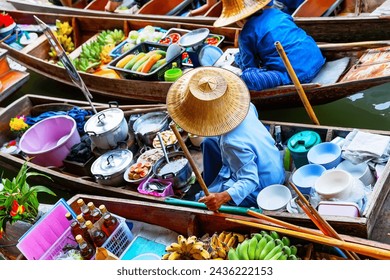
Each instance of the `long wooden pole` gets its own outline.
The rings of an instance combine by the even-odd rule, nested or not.
[[[357,244],[336,239],[331,237],[314,235],[295,231],[268,225],[252,222],[242,220],[238,219],[226,218],[226,220],[240,224],[270,231],[274,231],[294,237],[326,245],[330,246],[334,246],[338,247],[342,249],[351,251],[367,256],[377,259],[390,260],[390,250],[386,250],[361,244]]]
[[[175,123],[174,123],[170,125],[171,130],[173,131],[175,135],[178,140],[179,144],[191,166],[200,185],[206,196],[210,194],[206,185],[196,164],[193,159],[178,130]]]
[[[307,97],[298,78],[297,77],[295,72],[292,67],[290,62],[283,48],[283,47],[279,41],[277,41],[276,43],[275,41],[275,46],[286,68],[291,79],[292,80],[301,100],[309,116],[313,122],[313,123],[318,125],[320,124],[317,118]]]

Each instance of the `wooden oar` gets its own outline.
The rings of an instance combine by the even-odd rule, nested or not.
[[[328,222],[324,219],[322,217],[317,211],[307,200],[297,187],[296,187],[294,183],[290,181],[289,183],[290,185],[294,190],[297,194],[299,198],[297,201],[298,205],[302,208],[309,217],[324,234],[338,239],[339,240],[343,241],[343,240]],[[357,255],[352,252],[346,252],[348,255],[354,259],[360,259]]]
[[[367,48],[376,48],[380,47],[389,46],[390,45],[390,41],[383,40],[385,41],[362,41],[358,42],[342,43],[328,43],[318,44],[318,46],[322,51],[329,50],[345,50],[349,49],[353,47],[360,48],[360,47]]]
[[[181,148],[183,151],[192,168],[199,183],[206,196],[210,194],[206,185],[201,175],[195,162],[192,157],[179,132],[177,128],[175,123],[174,123],[170,125],[171,130],[173,131],[177,138]]]
[[[300,82],[296,75],[295,71],[294,71],[288,58],[283,48],[283,47],[279,41],[277,41],[276,43],[275,41],[275,46],[287,70],[290,77],[293,82],[295,87],[302,102],[309,116],[313,122],[313,123],[318,125],[320,124],[317,118],[307,97]]]
[[[390,250],[386,250],[379,248],[344,241],[333,238],[332,237],[315,235],[295,231],[267,225],[258,223],[241,220],[240,219],[226,218],[226,220],[247,226],[266,230],[270,231],[274,231],[290,236],[330,246],[335,246],[345,250],[351,251],[367,256],[371,257],[375,259],[390,260]]]

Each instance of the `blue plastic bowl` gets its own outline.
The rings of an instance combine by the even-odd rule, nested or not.
[[[319,164],[323,166],[327,169],[331,169],[337,166],[341,161],[341,149],[337,144],[330,142],[324,142],[316,145],[312,147],[309,151],[307,155],[308,162],[314,164]]]
[[[312,188],[314,188],[315,181],[322,175],[322,173],[326,171],[325,167],[321,165],[317,164],[307,164],[302,166],[295,171],[292,176],[292,181],[297,187],[301,192],[302,194],[306,194],[310,195]]]

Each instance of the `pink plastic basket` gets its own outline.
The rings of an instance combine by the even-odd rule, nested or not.
[[[172,180],[170,179],[161,180],[159,179],[151,179],[149,178],[141,183],[137,188],[138,192],[143,194],[150,195],[158,197],[174,196],[174,193],[172,185]],[[150,191],[145,188],[146,184],[150,183],[151,182],[159,182],[164,184],[167,186],[164,190],[163,192],[151,191]]]
[[[48,213],[47,213],[32,227],[20,238],[17,247],[28,260],[35,260],[40,259],[51,246],[63,235],[66,230],[70,228],[70,222],[66,219],[65,214],[69,211],[74,218],[76,216],[73,210],[68,205],[64,199],[60,199]]]

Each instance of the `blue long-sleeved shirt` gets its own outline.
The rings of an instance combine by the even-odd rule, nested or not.
[[[223,135],[216,137],[221,151],[222,162],[222,166],[217,177],[208,188],[210,192],[221,192],[226,190],[232,198],[234,204],[239,205],[246,199],[246,206],[257,206],[256,199],[260,190],[269,185],[274,184],[281,184],[284,182],[285,174],[279,151],[274,144],[274,140],[267,129],[259,120],[255,106],[251,104],[248,114],[241,124],[231,131]],[[203,195],[201,194],[196,198],[198,199]]]
[[[256,14],[250,18],[245,24],[239,37],[239,47],[240,51],[236,60],[242,70],[252,67],[261,67],[266,69],[279,71],[284,84],[291,84],[292,82],[284,65],[274,45],[276,41],[280,42],[300,82],[310,82],[320,70],[325,62],[325,59],[312,37],[308,36],[304,30],[300,28],[293,22],[293,18],[289,15],[277,9],[271,8],[262,10],[261,14]]]

